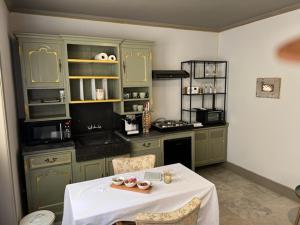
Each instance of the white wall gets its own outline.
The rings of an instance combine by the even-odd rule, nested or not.
[[[1,186],[0,190],[0,224],[10,225],[14,225],[18,224],[18,219],[20,218],[21,214],[20,194],[19,189],[17,165],[18,149],[18,143],[16,121],[16,111],[14,95],[12,70],[9,43],[9,31],[8,27],[9,23],[9,13],[3,0],[0,0],[0,25],[1,29],[0,36],[0,50],[2,65],[2,73],[0,70],[0,149],[0,182]]]
[[[55,17],[32,15],[15,13],[11,13],[11,27],[13,32],[27,32],[38,33],[61,34],[81,35],[105,37],[122,38],[154,41],[155,43],[153,50],[153,69],[180,69],[180,62],[184,60],[205,58],[208,59],[213,59],[217,56],[218,48],[218,33],[192,31],[144,26],[122,24],[94,21]],[[164,117],[172,119],[180,119],[180,83],[177,79],[172,81],[153,81],[153,95],[154,103],[153,108],[155,112],[153,117]]]
[[[228,161],[287,186],[293,188],[300,183],[300,148],[299,141],[300,134],[299,130],[300,122],[300,64],[293,64],[285,62],[277,58],[276,53],[279,46],[289,40],[300,36],[300,10],[291,12],[220,33],[219,46],[219,55],[230,62],[228,108],[229,133],[228,150]],[[256,98],[256,77],[280,77],[282,78],[280,99]]]

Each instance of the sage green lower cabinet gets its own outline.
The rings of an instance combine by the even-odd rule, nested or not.
[[[163,166],[163,157],[162,144],[162,140],[160,139],[142,139],[144,140],[132,141],[131,142],[131,155],[132,157],[145,155],[150,154],[154,154],[156,157],[156,161],[155,165],[156,167],[161,166]]]
[[[215,127],[204,129],[202,129],[195,131],[195,166],[197,167],[216,163],[225,162],[227,157],[227,126],[222,126],[224,127]]]
[[[111,157],[105,158],[106,168],[106,176],[110,176],[114,175],[113,165],[112,164],[112,160],[116,158],[122,158],[126,157],[124,158],[130,157],[130,154],[123,154],[125,155],[120,155]]]
[[[24,156],[25,174],[26,178],[26,183],[28,206],[29,212],[40,210],[49,210],[55,213],[57,221],[61,220],[62,216],[63,210],[64,193],[66,185],[72,183],[73,179],[72,173],[72,169],[73,151],[58,151],[56,152],[46,153],[27,155]]]
[[[94,160],[89,161],[77,162],[75,168],[76,166],[76,169],[74,173],[75,178],[75,182],[80,182],[95,179],[103,177],[106,175],[105,172],[105,158],[100,159]]]

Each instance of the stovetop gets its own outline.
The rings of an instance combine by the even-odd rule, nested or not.
[[[168,131],[181,130],[192,129],[193,127],[193,125],[187,122],[178,120],[160,120],[152,123],[152,128],[157,130],[160,131]]]

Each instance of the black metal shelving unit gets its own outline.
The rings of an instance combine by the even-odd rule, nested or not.
[[[183,113],[189,113],[189,120],[188,122],[192,123],[192,113],[196,113],[196,110],[192,108],[192,102],[195,101],[193,98],[202,98],[200,102],[199,107],[204,107],[206,101],[210,101],[205,96],[212,96],[211,103],[211,109],[215,109],[216,100],[216,96],[222,96],[223,105],[221,109],[224,110],[224,117],[226,122],[226,105],[227,87],[228,61],[220,61],[198,60],[190,60],[181,62],[181,70],[186,69],[190,74],[190,78],[181,78],[181,120],[183,120]],[[193,87],[193,80],[209,81],[215,88],[217,83],[220,80],[224,80],[223,85],[223,91],[211,93],[203,93],[191,94],[193,93],[188,94],[183,92],[184,87],[183,86],[183,79],[189,79],[189,87]],[[183,104],[184,98],[188,98],[189,104],[189,108],[183,108]],[[202,74],[196,74],[196,69],[197,65],[201,69],[202,66]],[[215,69],[213,70],[212,74],[208,74],[207,67],[210,66]],[[187,69],[184,67],[188,67]]]

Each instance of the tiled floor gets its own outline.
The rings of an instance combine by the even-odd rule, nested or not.
[[[232,172],[221,165],[216,165],[203,168],[197,170],[198,173],[215,184],[217,189],[220,208],[220,225],[285,225],[294,224],[294,220],[296,216],[297,210],[300,204],[277,194]]]

